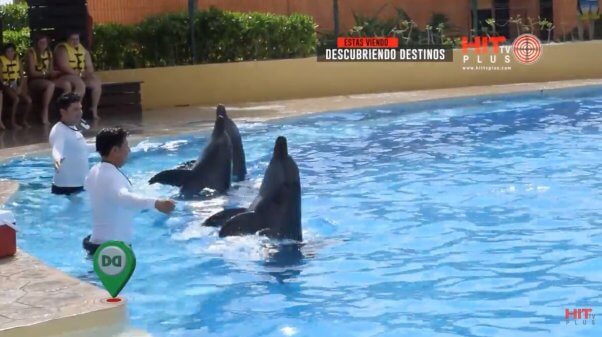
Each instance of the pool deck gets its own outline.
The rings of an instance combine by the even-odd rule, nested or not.
[[[20,250],[15,257],[0,259],[0,337],[52,336],[61,333],[72,333],[86,329],[127,324],[126,303],[110,304],[103,301],[109,296],[105,291],[67,275],[46,265]],[[345,109],[438,99],[525,92],[595,85],[602,85],[602,80],[572,81],[521,84],[376,94],[340,96],[323,98],[230,105],[225,102],[230,116],[237,121],[264,121],[272,119]],[[215,107],[185,107],[146,111],[142,123],[135,124],[119,121],[121,125],[131,130],[133,141],[154,135],[166,135],[203,129],[211,126],[215,117]],[[49,152],[46,142],[48,129],[34,128],[27,130],[0,132],[0,160],[35,152]],[[0,207],[18,188],[18,184],[8,181],[0,181]],[[103,120],[87,135],[93,135],[94,130],[117,121]],[[142,331],[127,333],[121,332],[121,336],[148,336]],[[116,336],[118,332],[95,333],[94,336]],[[37,132],[47,132],[28,137]],[[16,141],[6,143],[7,138]]]
[[[50,336],[70,331],[86,330],[96,328],[105,328],[99,324],[107,324],[111,326],[111,330],[118,330],[121,323],[125,322],[126,308],[125,301],[114,304],[104,301],[109,296],[106,292],[90,284],[82,282],[46,265],[21,250],[14,257],[0,259],[0,336],[7,337]]]

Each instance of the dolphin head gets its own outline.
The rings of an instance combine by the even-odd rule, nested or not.
[[[219,116],[223,117],[227,117],[226,110],[225,106],[222,104],[218,104],[216,110],[216,116],[219,117]]]
[[[288,153],[287,140],[284,136],[279,136],[276,141],[274,147],[273,158],[285,159],[284,158],[288,157]]]
[[[213,132],[212,133],[212,137],[216,137],[221,135],[224,134],[225,130],[225,121],[224,117],[220,116],[219,115],[216,119],[214,126]]]

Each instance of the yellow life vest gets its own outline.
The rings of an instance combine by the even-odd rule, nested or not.
[[[48,49],[47,49],[40,55],[38,55],[38,54],[34,48],[33,48],[29,50],[32,53],[34,61],[35,70],[39,72],[46,72],[49,70],[52,59],[52,55]]]
[[[85,68],[85,57],[87,52],[85,48],[80,44],[75,48],[66,42],[62,42],[57,45],[57,47],[64,47],[67,51],[68,55],[69,65],[73,70],[79,71],[83,71]]]
[[[3,82],[12,82],[21,79],[21,67],[20,62],[18,56],[15,56],[16,59],[10,60],[4,55],[0,55],[0,61],[2,64],[2,78]]]

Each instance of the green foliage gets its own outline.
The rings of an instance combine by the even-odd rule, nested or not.
[[[212,8],[195,12],[194,25],[198,63],[207,63],[304,57],[314,54],[316,46],[315,25],[312,17],[296,14],[284,16],[265,13],[237,13]],[[189,39],[189,28],[188,15],[184,13],[172,13],[147,18],[139,24],[133,26],[115,25],[95,25],[94,30],[94,43],[92,53],[98,69],[118,69],[136,67],[149,67],[179,65],[192,63]]]
[[[383,5],[374,15],[365,15],[353,13],[355,24],[349,33],[349,35],[356,36],[365,36],[369,37],[376,36],[388,36],[401,20],[407,19],[407,14],[402,10],[397,10],[397,17],[384,20],[379,19],[379,14],[387,5]]]
[[[24,28],[19,30],[11,30],[3,32],[3,41],[6,45],[6,43],[12,43],[16,45],[17,51],[20,55],[24,55],[30,46],[30,32],[29,28]]]
[[[118,69],[125,68],[126,63],[132,63],[132,59],[136,59],[137,50],[133,44],[135,40],[135,30],[133,26],[127,26],[115,24],[104,24],[95,26],[94,33],[94,47],[91,51],[92,57],[95,62],[96,69]]]
[[[28,16],[27,12],[28,6],[24,3],[17,4],[9,4],[0,6],[0,16],[2,17],[3,25],[3,30],[15,30],[17,31],[28,27]]]

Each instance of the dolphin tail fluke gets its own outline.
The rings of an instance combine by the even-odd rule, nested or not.
[[[192,171],[179,169],[175,169],[173,170],[169,170],[163,171],[154,176],[149,180],[149,184],[160,183],[160,184],[176,186],[181,187],[189,176],[190,176]]]
[[[203,226],[216,227],[221,227],[225,223],[231,218],[239,214],[246,212],[248,210],[245,208],[234,208],[232,209],[226,209],[211,216],[203,223]]]
[[[218,236],[222,237],[240,235],[252,235],[266,228],[263,219],[257,213],[253,212],[246,212],[235,216],[227,221],[221,229]]]

